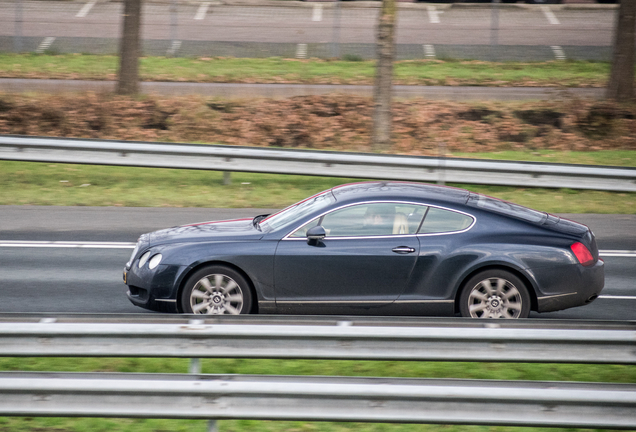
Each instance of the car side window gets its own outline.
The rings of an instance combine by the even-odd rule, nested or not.
[[[443,233],[461,231],[469,227],[473,222],[473,218],[467,215],[453,211],[434,207],[430,207],[422,224],[418,232],[420,234]]]
[[[349,237],[415,234],[426,211],[426,207],[413,204],[397,203],[365,203],[351,206],[334,211],[305,225],[289,236],[293,238],[305,237],[308,229],[319,224],[324,227],[328,237]]]

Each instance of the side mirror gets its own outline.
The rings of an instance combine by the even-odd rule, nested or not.
[[[317,242],[323,240],[326,236],[325,228],[319,225],[308,229],[307,234],[308,243]]]

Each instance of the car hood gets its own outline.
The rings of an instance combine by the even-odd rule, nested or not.
[[[240,241],[260,239],[263,235],[261,231],[255,228],[251,218],[233,220],[205,222],[173,227],[157,231],[150,233],[150,245],[153,246],[161,244],[186,242],[225,241]]]

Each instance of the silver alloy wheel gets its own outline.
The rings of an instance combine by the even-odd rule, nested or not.
[[[483,280],[476,284],[471,290],[468,297],[468,309],[471,317],[476,318],[519,318],[521,314],[523,305],[522,295],[515,285],[509,281],[505,279],[497,277],[491,277]]]
[[[190,305],[194,314],[232,314],[237,315],[241,313],[243,307],[244,299],[243,293],[240,286],[229,276],[222,274],[211,274],[200,279],[193,288],[190,295]]]

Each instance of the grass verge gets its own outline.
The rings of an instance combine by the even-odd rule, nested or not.
[[[304,60],[276,58],[184,58],[142,57],[140,61],[140,76],[143,81],[219,82],[232,83],[294,83],[317,84],[372,84],[375,71],[375,61],[352,61],[312,59]],[[408,85],[524,86],[573,87],[604,87],[608,78],[611,65],[607,62],[569,61],[528,62],[500,62],[441,60],[411,60],[395,62],[394,83]],[[58,55],[2,53],[0,57],[0,78],[84,79],[89,80],[116,80],[118,57],[105,55],[71,54]]]
[[[224,186],[222,172],[208,171],[57,164],[0,161],[0,205],[117,206],[150,207],[269,208],[281,208],[336,185],[360,180],[356,179],[246,173],[232,173],[232,184]],[[632,214],[636,208],[636,194],[582,190],[527,188],[454,184],[454,185],[552,213],[583,213]],[[609,151],[589,153],[568,152],[567,156],[559,153],[531,154],[515,152],[481,154],[482,157],[498,158],[503,157],[520,160],[567,160],[572,163],[597,161],[604,164],[610,162],[634,166],[636,152],[619,152]]]

